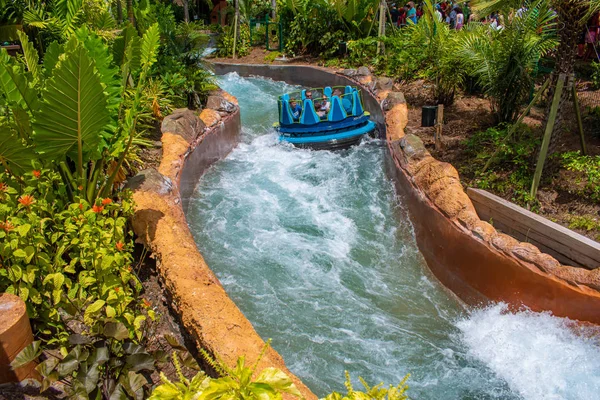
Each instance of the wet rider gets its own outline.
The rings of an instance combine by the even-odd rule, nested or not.
[[[297,102],[295,98],[291,98],[290,103],[291,110],[293,119],[296,121],[298,121],[300,117],[302,111],[302,107]]]

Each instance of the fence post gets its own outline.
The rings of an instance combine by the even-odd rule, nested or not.
[[[582,118],[581,112],[578,99],[576,85],[573,83],[572,92],[574,104],[577,120],[580,137],[582,151],[583,155],[587,155],[587,150],[585,140]]]
[[[444,107],[442,103],[437,106],[436,117],[436,123],[434,136],[435,146],[435,150],[441,150],[443,147],[442,139],[443,121],[443,113]]]

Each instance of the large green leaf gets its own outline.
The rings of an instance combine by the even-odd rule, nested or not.
[[[127,61],[126,56],[127,49],[131,44],[133,39],[134,41],[137,37],[137,49],[136,53],[138,62],[137,63],[139,69],[139,37],[135,28],[129,23],[122,31],[120,35],[115,39],[112,49],[113,53],[113,57],[115,64],[121,67]],[[131,70],[135,70],[132,66]]]
[[[113,58],[104,42],[99,37],[84,26],[78,29],[75,35],[87,50],[89,55],[95,62],[102,83],[103,83],[105,92],[107,95],[107,107],[113,110],[117,110],[122,100],[120,80],[118,76],[118,69],[113,64]]]
[[[27,34],[21,31],[17,31],[23,52],[25,61],[27,65],[28,71],[32,74],[34,81],[40,82],[41,74],[41,68],[39,64],[39,56],[33,45],[29,40]]]
[[[15,61],[13,58],[8,55],[5,49],[0,49],[0,94],[3,94],[8,102],[20,105],[22,107],[31,111],[37,109],[38,100],[36,91],[29,86],[23,66]]]
[[[67,156],[74,160],[85,162],[90,158],[98,157],[101,138],[101,133],[110,121],[110,114],[106,106],[107,102],[99,74],[95,67],[95,61],[89,57],[86,49],[79,42],[74,50],[68,51],[65,56],[54,69],[52,77],[47,83],[43,96],[43,103],[34,123],[34,139],[39,153],[49,160],[59,160]],[[83,154],[84,160],[79,159]]]
[[[0,126],[0,162],[6,165],[13,174],[19,174],[31,168],[31,160],[36,158],[36,156],[32,149],[24,146],[22,141],[13,130],[5,125]]]
[[[64,50],[64,46],[55,41],[47,47],[44,57],[43,61],[44,71],[46,77],[50,77],[54,69],[58,62],[60,54],[62,54]]]
[[[16,369],[26,365],[33,361],[40,355],[42,351],[40,347],[41,341],[34,341],[29,345],[22,350],[21,351],[10,364],[12,369]]]
[[[159,28],[158,23],[155,23],[147,30],[143,36],[141,44],[141,60],[142,68],[145,70],[149,69],[156,60],[160,43],[160,32]]]

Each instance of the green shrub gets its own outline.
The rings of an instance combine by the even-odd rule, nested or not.
[[[561,154],[562,166],[568,170],[578,173],[575,184],[578,184],[578,188],[570,190],[582,197],[589,197],[596,202],[600,202],[600,156],[589,156],[581,155],[578,150],[574,152],[569,152]]]
[[[272,51],[274,52],[270,52],[264,57],[264,61],[268,63],[272,63],[275,59],[282,56],[282,53],[281,53],[277,51]]]
[[[535,199],[531,198],[529,191],[533,174],[532,168],[533,164],[532,156],[539,146],[540,140],[529,127],[523,124],[516,129],[509,141],[505,139],[508,129],[504,127],[495,127],[474,134],[468,139],[463,142],[470,160],[469,164],[463,168],[463,174],[474,177],[472,184],[480,188],[496,192],[502,196],[509,196],[511,200],[521,205],[530,204],[537,204]],[[482,173],[483,167],[497,150],[495,157],[488,170]]]
[[[600,62],[595,61],[591,63],[592,70],[592,74],[591,76],[593,88],[596,90],[600,89]]]
[[[229,27],[224,27],[219,37],[217,45],[217,55],[223,57],[229,57],[233,56],[234,32],[234,26],[232,25]],[[236,49],[236,57],[242,57],[247,55],[251,52],[250,39],[250,32],[248,24],[239,24],[240,30],[238,34]]]
[[[141,285],[132,269],[133,259],[130,251],[133,246],[132,234],[126,225],[133,212],[133,206],[126,192],[116,201],[110,198],[98,199],[93,205],[78,196],[73,204],[62,200],[65,196],[59,174],[46,169],[26,173],[19,177],[0,173],[0,184],[2,200],[0,207],[0,241],[0,254],[4,268],[0,269],[0,291],[16,294],[25,301],[28,313],[40,335],[50,344],[66,340],[66,313],[72,317],[79,316],[86,325],[93,326],[95,319],[104,316],[121,322],[127,326],[133,337],[141,337],[141,324],[146,318],[142,313],[143,306],[138,299]]]

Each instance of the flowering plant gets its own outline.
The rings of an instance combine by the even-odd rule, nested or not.
[[[0,173],[0,266],[0,291],[18,295],[26,302],[28,313],[42,337],[46,338],[49,344],[55,342],[64,342],[68,336],[64,326],[74,319],[91,329],[99,318],[108,318],[124,324],[129,330],[132,338],[140,339],[142,335],[142,326],[147,316],[154,317],[153,313],[138,300],[141,284],[132,268],[133,258],[130,251],[133,247],[132,235],[126,223],[134,211],[128,193],[123,191],[117,199],[98,199],[94,205],[75,194],[75,202],[65,202],[62,193],[61,179],[58,173],[42,169],[26,173],[19,177]]]

